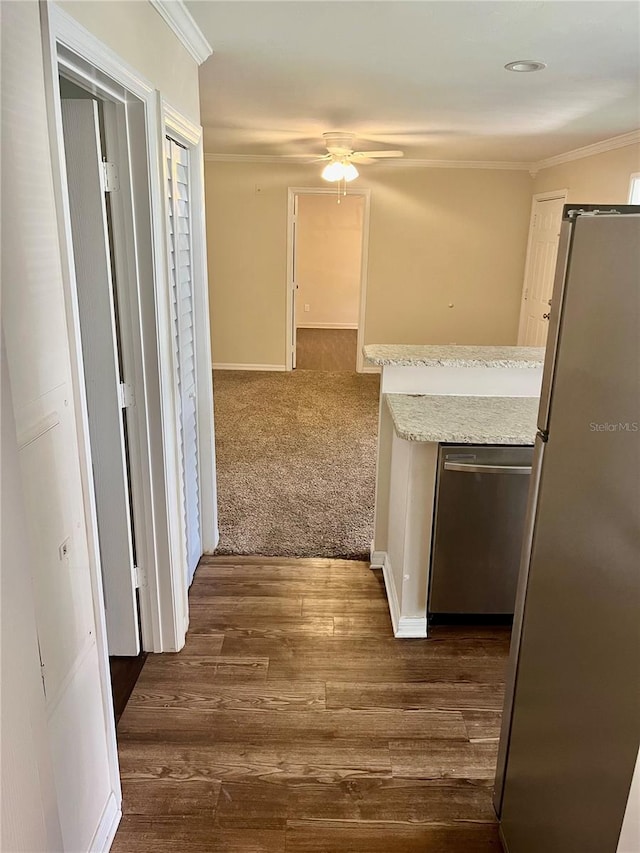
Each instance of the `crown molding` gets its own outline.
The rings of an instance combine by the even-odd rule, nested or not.
[[[213,53],[213,49],[190,13],[182,0],[150,0],[151,4],[165,21],[199,66]]]
[[[564,153],[547,158],[536,163],[534,167],[537,171],[575,160],[584,158],[637,143],[640,143],[640,129],[620,135],[589,145],[574,149]]]
[[[380,160],[376,165],[394,168],[443,168],[466,169],[513,170],[531,170],[534,164],[522,162],[496,161],[468,161],[397,158],[399,159]],[[294,165],[312,165],[311,159],[314,155],[309,155],[309,160],[298,156],[247,154],[224,154],[206,153],[204,157],[205,161],[214,162],[243,163],[274,163]]]

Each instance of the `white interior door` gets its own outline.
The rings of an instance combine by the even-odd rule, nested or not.
[[[97,101],[91,100],[70,100],[62,99],[62,112],[75,270],[78,297],[88,414],[109,651],[109,655],[138,655],[140,647],[129,486],[120,385],[120,374],[110,250],[102,172],[102,162]]]
[[[563,206],[565,202],[565,195],[557,197],[534,201],[522,299],[518,340],[520,346],[545,346],[549,323],[549,317]]]
[[[179,437],[181,448],[183,518],[187,551],[187,584],[191,583],[196,568],[203,551],[200,518],[197,390],[195,360],[195,334],[194,323],[192,225],[190,202],[189,151],[171,139],[165,138],[165,149],[167,161],[168,222],[172,305],[176,374],[179,403]]]

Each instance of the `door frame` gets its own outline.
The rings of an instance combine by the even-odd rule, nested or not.
[[[204,554],[212,554],[218,545],[219,537],[215,467],[214,406],[211,363],[210,313],[208,283],[204,181],[204,157],[202,128],[192,122],[166,101],[162,99],[163,137],[167,135],[189,150],[189,174],[191,193],[190,199],[192,223],[191,239],[193,274],[193,298],[197,404],[197,432],[198,450],[200,526]],[[168,216],[168,198],[164,192],[164,212],[165,246],[169,246],[167,230]],[[163,180],[166,188],[168,178],[166,160],[163,154]],[[169,255],[167,251],[167,282],[170,281]],[[172,352],[174,371],[178,371],[175,357]],[[186,540],[184,546],[186,555]]]
[[[131,285],[131,303],[138,308],[137,362],[136,413],[140,446],[139,470],[131,472],[143,497],[144,517],[136,526],[146,573],[139,590],[143,650],[156,652],[177,651],[184,645],[186,629],[186,591],[179,525],[179,499],[175,478],[178,466],[175,412],[176,404],[171,348],[171,323],[165,242],[163,163],[161,106],[159,93],[120,57],[54,4],[40,4],[50,145],[52,152],[54,193],[57,210],[66,314],[72,359],[71,366],[80,448],[80,462],[103,696],[108,719],[111,715],[111,693],[94,488],[86,402],[64,151],[58,78],[61,72],[98,97],[135,107],[133,129],[144,157],[130,153],[130,178],[136,201],[143,195],[136,193],[136,178],[143,183],[148,201],[136,204],[134,232],[135,278]],[[117,776],[114,727],[111,763]]]
[[[523,282],[521,294],[519,318],[517,336],[517,340],[520,341],[523,331],[523,325],[526,319],[525,304],[525,294],[527,287],[527,282],[531,257],[531,251],[533,239],[533,233],[534,219],[536,211],[536,205],[540,202],[548,201],[558,199],[563,199],[564,203],[567,203],[569,189],[565,188],[559,190],[537,193],[532,196],[527,244],[524,271]]]
[[[285,370],[292,371],[294,354],[293,349],[294,320],[293,316],[294,296],[294,217],[296,197],[300,195],[336,195],[336,189],[329,187],[288,187],[287,219],[286,284]],[[368,277],[368,266],[371,188],[355,188],[347,187],[346,195],[358,195],[364,197],[364,208],[362,228],[362,246],[358,325],[357,336],[357,354],[356,369],[357,373],[368,372],[364,364],[363,350],[365,334],[366,296]]]

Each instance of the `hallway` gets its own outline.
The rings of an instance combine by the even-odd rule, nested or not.
[[[438,627],[429,640],[394,640],[381,578],[363,562],[251,558],[204,558],[191,590],[191,621],[186,647],[179,655],[149,656],[118,728],[124,814],[112,853],[343,853],[488,853],[500,850],[491,797],[509,634],[507,629]]]

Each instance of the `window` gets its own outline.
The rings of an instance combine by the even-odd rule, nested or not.
[[[631,174],[629,193],[628,203],[640,205],[640,172]]]

